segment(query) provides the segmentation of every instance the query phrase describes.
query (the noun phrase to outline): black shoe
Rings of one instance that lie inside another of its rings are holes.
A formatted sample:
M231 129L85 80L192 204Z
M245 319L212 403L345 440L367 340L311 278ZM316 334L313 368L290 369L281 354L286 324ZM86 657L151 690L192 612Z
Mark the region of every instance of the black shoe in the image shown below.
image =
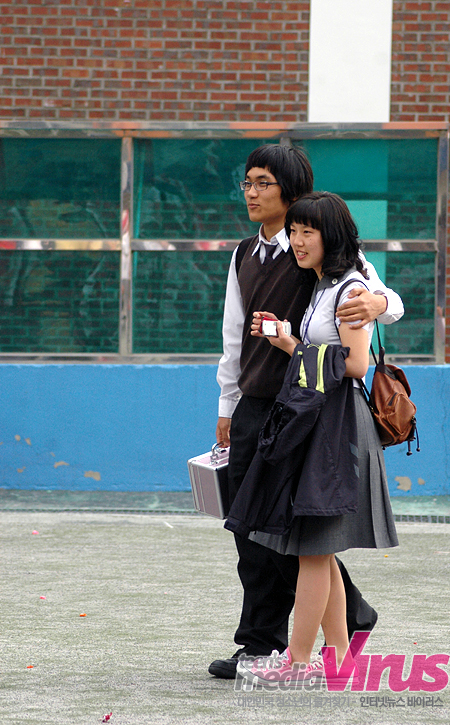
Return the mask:
M211 663L208 669L208 672L215 677L223 679L235 679L236 675L236 670L239 656L246 653L243 647L235 653L231 658L221 660L221 659L216 660Z
M212 662L208 668L208 672L218 678L225 679L235 679L236 675L236 671L238 659L234 657L222 660L219 659Z

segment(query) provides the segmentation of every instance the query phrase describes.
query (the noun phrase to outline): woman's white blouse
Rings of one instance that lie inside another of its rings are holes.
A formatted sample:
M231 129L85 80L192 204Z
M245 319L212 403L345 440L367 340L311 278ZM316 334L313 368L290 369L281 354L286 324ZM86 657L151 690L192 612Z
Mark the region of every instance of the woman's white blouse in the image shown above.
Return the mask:
M339 306L347 302L351 290L358 287L368 287L368 281L357 270L351 270L344 278L334 279L325 277L318 281L312 295L311 301L304 315L300 328L300 339L305 344L342 344L339 336L338 329L340 322L335 316L334 311L337 294L342 285L350 279L355 280L355 284L348 284L343 291L339 299ZM372 321L362 327L368 332L368 347L370 347L374 325ZM358 383L355 379L354 386L359 387Z

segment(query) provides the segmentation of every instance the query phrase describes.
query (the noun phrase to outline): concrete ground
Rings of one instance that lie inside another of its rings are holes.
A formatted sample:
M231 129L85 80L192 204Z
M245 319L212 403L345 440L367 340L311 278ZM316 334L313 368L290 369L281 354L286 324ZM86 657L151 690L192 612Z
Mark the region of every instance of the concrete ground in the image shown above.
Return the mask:
M0 725L95 725L111 712L110 725L264 723L349 725L355 723L409 724L450 723L450 687L436 693L392 693L383 679L381 692L368 694L348 691L331 697L325 692L312 695L234 691L234 682L214 679L206 671L211 660L234 653L233 636L242 602L233 539L218 520L189 513L121 513L79 511L7 510L0 511L1 582L0 595ZM364 651L374 654L406 654L404 678L410 673L412 655L450 653L449 593L450 565L450 526L445 523L397 523L401 547L389 551L353 550L341 556L364 595L379 610L379 622Z

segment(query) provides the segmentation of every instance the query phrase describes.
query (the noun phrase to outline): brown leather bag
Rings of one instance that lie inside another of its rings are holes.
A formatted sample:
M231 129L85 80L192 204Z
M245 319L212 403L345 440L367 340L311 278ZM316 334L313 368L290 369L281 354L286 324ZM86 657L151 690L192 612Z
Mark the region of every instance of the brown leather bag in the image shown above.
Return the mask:
M408 448L407 455L412 455L411 442L417 439L417 451L420 451L418 435L416 425L416 407L410 398L411 390L404 371L395 365L385 363L385 350L381 343L378 325L376 321L379 350L378 362L372 345L371 352L375 362L375 369L370 393L362 380L360 383L376 424L382 446L386 447L408 442Z
M370 392L363 381L359 379L359 383L372 414L383 448L408 442L407 456L412 455L411 442L417 439L417 451L420 451L418 434L416 426L416 406L410 399L411 390L405 374L401 368L385 363L385 350L381 343L378 321L375 320L379 348L378 361L372 344L370 348L375 364L375 369ZM335 315L338 306L340 297L345 287L355 280L350 278L340 287L335 300Z

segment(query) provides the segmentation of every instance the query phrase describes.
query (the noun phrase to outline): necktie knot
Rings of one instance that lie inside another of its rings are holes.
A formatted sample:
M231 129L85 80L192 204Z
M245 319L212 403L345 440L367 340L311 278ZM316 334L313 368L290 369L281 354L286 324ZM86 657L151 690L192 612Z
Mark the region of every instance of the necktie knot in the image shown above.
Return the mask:
M273 261L273 256L275 251L277 247L278 246L274 244L268 245L270 244L264 244L265 250L265 256L263 264L265 265L268 264Z

